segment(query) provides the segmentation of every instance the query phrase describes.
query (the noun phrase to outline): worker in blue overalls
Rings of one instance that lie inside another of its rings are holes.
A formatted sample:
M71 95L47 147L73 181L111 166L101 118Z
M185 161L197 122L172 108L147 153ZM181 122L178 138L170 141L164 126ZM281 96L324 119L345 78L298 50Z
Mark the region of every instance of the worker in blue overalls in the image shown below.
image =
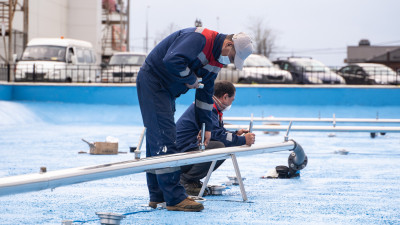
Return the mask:
M206 149L208 149L246 145L251 146L255 141L255 134L248 131L250 130L242 129L235 132L230 132L224 128L223 113L229 110L235 98L236 93L236 89L232 83L227 81L217 81L214 86L214 94L213 98L214 102L212 113L213 128L211 134L211 140ZM195 107L193 103L182 115L176 123L177 135L177 147L182 152L186 152L198 150L198 133L199 127L195 120ZM211 162L205 162L191 165L181 166L181 183L189 195L197 196L199 193L203 184L200 180L206 176L211 165ZM225 160L218 160L214 168L215 171ZM203 194L204 195L208 194L207 188Z
M179 152L176 146L176 126L174 121L175 99L190 89L197 88L195 95L196 119L198 124L205 123L205 144L207 145L210 139L212 130L211 111L213 107L213 99L214 81L223 65L232 62L241 70L244 61L252 52L252 45L250 37L243 33L232 35L226 35L204 28L199 27L180 30L175 32L164 39L150 52L138 74L137 81L137 92L144 125L147 129L146 138L146 157L160 156ZM146 173L150 199L149 207L156 208L158 203L166 202L167 209L177 211L200 211L204 209L203 205L188 197L183 186L179 184L180 178L180 167L169 168L154 170ZM201 84L197 81L202 78Z

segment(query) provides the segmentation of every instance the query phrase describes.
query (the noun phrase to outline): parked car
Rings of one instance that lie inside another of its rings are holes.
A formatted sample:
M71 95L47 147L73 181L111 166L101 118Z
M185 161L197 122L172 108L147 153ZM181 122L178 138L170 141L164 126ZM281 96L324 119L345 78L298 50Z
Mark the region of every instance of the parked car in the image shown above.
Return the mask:
M71 82L94 82L100 74L100 67L96 64L96 60L92 44L89 42L79 40L58 38L38 38L30 40L20 60L17 62L15 74L16 81L48 81Z
M400 84L400 75L396 74L391 68L381 64L371 63L357 63L342 67L338 70L338 74L339 74L345 79L347 84Z
M339 75L334 72L328 67L321 62L311 58L295 57L291 57L283 59L279 58L274 63L284 70L289 71L292 75L294 83L305 84L345 84L345 80Z
M120 52L112 55L108 65L103 65L103 72L100 79L101 82L136 82L137 75L146 58L146 54L142 53L126 52Z
M220 77L228 76L236 78L232 81L245 84L258 83L262 84L285 83L292 83L292 77L290 73L286 71L282 70L278 67L273 65L271 61L266 57L262 55L255 54L251 54L245 61L243 66L243 70L241 71L236 70L235 66L232 64L227 65L225 69L224 67L219 74Z

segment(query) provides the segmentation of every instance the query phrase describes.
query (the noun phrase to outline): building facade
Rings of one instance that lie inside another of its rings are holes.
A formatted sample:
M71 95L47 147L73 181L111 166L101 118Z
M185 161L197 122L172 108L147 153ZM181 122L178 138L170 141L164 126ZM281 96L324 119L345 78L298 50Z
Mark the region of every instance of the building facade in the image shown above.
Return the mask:
M395 70L400 69L400 46L372 46L369 41L364 39L360 41L358 46L347 46L347 59L344 61L347 63L376 63L383 64Z
M12 22L11 29L13 32L11 53L17 54L17 58L21 57L25 44L34 38L68 38L82 40L92 43L96 54L97 63L99 63L105 58L109 58L114 52L121 51L127 51L129 47L127 35L128 33L128 4L121 0L16 0L6 0L4 3L3 12L0 4L0 13L2 13L2 18L9 18ZM3 63L7 63L8 47L8 38L0 38L0 59ZM5 31L3 36L7 36L8 28L8 22L3 19L0 23L0 30ZM8 11L9 5L14 11L11 17ZM26 42L23 38L26 32Z

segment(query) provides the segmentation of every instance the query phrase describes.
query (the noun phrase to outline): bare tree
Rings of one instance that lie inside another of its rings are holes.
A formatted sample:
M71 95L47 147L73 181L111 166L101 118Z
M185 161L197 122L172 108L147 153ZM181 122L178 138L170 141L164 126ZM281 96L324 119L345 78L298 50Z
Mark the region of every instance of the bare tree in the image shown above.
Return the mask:
M170 23L166 28L166 29L161 32L158 32L155 38L154 39L154 46L155 46L166 37L176 31L180 29L176 24L172 23Z
M264 22L262 18L251 18L250 20L249 27L248 27L251 32L252 37L253 35L253 40L255 43L255 53L263 55L267 57L269 57L276 47L275 42L276 35L274 33L268 26L264 25Z

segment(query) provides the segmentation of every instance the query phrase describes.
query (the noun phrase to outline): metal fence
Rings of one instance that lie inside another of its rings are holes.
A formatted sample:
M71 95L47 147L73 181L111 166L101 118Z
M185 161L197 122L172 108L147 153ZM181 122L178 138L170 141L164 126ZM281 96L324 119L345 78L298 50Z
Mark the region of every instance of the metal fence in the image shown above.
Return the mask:
M241 71L228 68L222 68L216 80L227 80L234 83L257 84L364 84L371 85L375 84L392 85L396 85L400 84L400 68L394 71L390 70L383 70L378 67L368 67L362 71L358 70L331 68L330 70L320 71L308 69L293 71L278 70L275 68L259 68L245 69ZM88 82L97 83L135 83L140 67L128 65L103 66L97 65L56 65L52 64L51 66L45 64L22 64L0 64L0 81L31 82L73 82L84 83Z
M140 69L140 66L122 65L110 65L102 68L98 79L97 82L108 83L135 83L136 81L137 75Z
M18 82L83 82L96 82L97 77L100 75L101 71L99 66L85 65L75 65L67 66L59 64L54 64L50 65L46 64L38 64L26 65L22 64L17 66L14 65L10 67L10 80Z
M9 81L9 72L10 70L9 65L5 64L0 64L0 81Z

